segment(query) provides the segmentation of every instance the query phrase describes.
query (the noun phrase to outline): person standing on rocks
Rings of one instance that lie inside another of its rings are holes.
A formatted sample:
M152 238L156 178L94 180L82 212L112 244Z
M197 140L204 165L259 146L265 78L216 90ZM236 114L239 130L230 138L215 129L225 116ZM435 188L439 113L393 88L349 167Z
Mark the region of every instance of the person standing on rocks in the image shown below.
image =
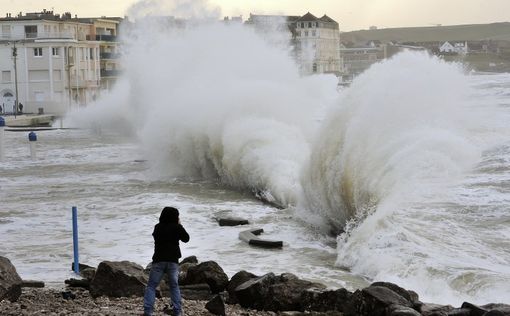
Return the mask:
M167 273L169 278L170 298L173 305L173 315L178 316L182 315L180 290L178 283L179 266L178 261L181 256L179 241L188 242L191 237L180 223L179 216L179 211L173 207L164 207L159 218L159 223L155 225L153 235L155 243L155 250L153 255L148 284L145 290L144 301L144 315L152 315L154 307L156 288L159 284L165 273Z

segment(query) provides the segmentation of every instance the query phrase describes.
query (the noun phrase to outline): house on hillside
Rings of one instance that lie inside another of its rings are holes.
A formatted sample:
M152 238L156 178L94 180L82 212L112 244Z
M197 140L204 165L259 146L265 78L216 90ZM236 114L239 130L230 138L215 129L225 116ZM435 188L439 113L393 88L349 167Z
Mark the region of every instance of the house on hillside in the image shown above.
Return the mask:
M445 54L455 54L466 55L468 52L468 46L467 42L451 42L453 43L448 42L444 42L439 48L439 52Z

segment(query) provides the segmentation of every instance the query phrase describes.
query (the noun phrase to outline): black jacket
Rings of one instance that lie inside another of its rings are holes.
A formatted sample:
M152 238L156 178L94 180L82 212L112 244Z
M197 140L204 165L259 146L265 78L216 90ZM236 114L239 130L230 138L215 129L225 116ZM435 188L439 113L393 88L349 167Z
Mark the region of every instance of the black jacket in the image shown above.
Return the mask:
M179 245L179 241L188 242L190 237L182 225L175 223L160 223L155 226L153 234L155 245L155 250L152 258L153 262L162 262L162 261L178 263L178 259L181 257L181 253Z

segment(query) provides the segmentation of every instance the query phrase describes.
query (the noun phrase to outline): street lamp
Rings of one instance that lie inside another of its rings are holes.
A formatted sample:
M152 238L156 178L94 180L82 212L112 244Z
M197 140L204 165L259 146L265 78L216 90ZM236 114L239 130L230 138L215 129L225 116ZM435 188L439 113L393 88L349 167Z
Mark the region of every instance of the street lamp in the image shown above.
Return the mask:
M15 98L14 113L15 119L18 112L18 89L17 70L17 52L16 41L13 41L12 56L14 61L14 65L15 85Z

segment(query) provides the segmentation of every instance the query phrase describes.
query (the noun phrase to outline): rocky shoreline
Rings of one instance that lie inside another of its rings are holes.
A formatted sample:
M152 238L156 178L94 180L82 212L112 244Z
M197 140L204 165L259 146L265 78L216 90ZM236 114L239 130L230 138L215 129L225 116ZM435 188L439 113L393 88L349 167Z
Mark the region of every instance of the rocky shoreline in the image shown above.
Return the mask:
M301 315L326 316L340 315L351 316L363 315L386 316L493 316L510 315L510 305L502 304L490 304L479 306L466 302L459 307L426 303L420 301L418 295L395 284L384 282L376 282L366 288L352 292L345 289L329 290L323 284L309 282L289 273L278 275L270 273L258 277L246 271L240 271L229 279L220 266L214 261L198 262L197 257L189 257L180 262L181 270L179 279L183 300L184 314L188 316L214 315L251 316ZM128 261L114 262L104 261L96 268L80 264L81 279L66 280L66 286L61 289L43 288L38 282L23 282L8 259L0 256L0 315L143 315L143 293L148 277L149 269ZM168 287L163 281L158 292L154 315L166 315L168 308Z

